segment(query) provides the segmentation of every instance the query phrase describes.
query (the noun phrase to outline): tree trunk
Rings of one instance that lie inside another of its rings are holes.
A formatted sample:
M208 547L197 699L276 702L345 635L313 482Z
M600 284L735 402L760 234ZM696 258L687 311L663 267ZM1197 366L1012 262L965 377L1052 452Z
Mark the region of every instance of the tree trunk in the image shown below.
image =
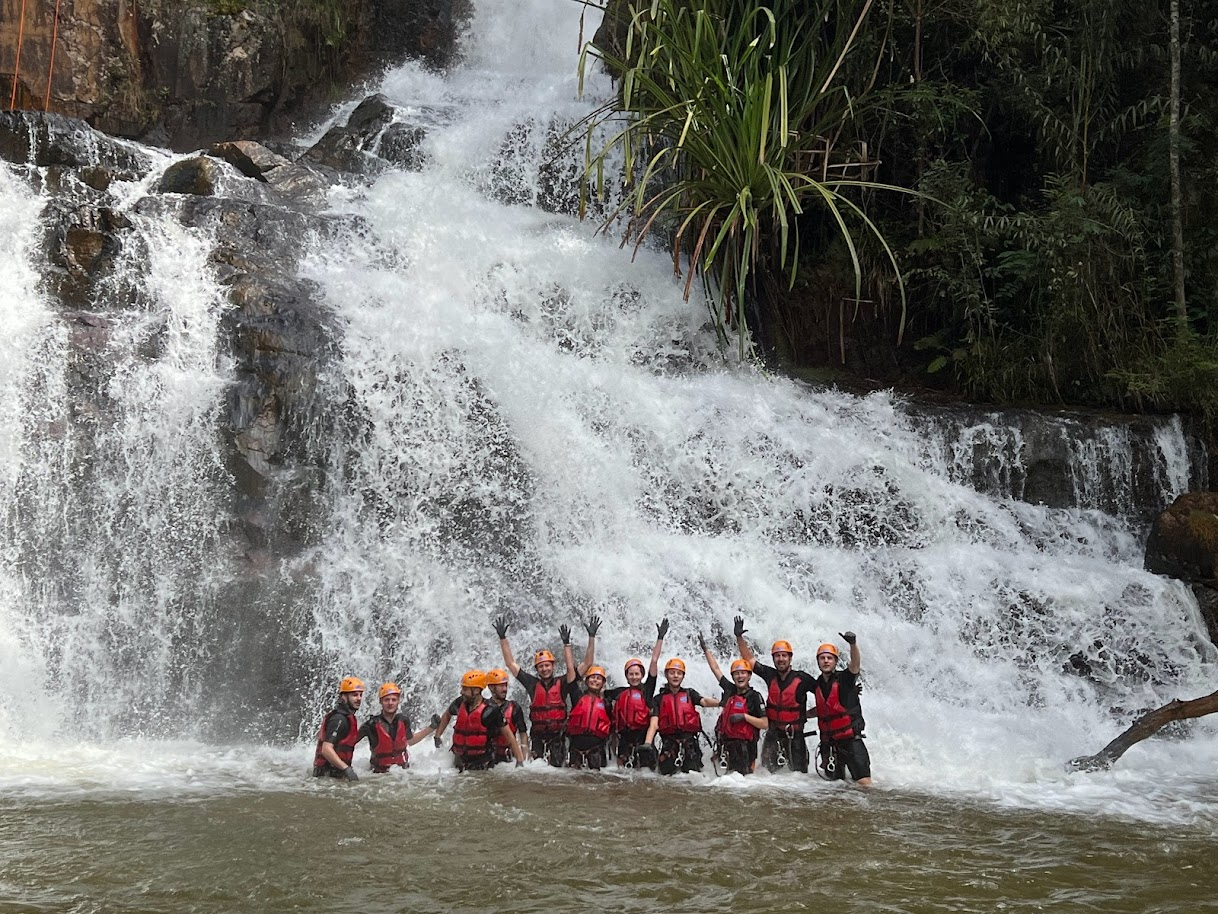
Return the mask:
M1208 696L1186 701L1175 700L1138 718L1128 729L1095 755L1075 758L1066 765L1069 770L1083 771L1107 770L1133 745L1155 734L1164 726L1172 721L1197 718L1218 711L1218 690Z
M1175 312L1178 334L1183 337L1188 331L1188 315L1185 296L1184 245L1182 219L1182 199L1180 165L1181 52L1179 0L1171 0L1170 46L1171 72L1169 139L1170 195L1172 230L1172 254Z

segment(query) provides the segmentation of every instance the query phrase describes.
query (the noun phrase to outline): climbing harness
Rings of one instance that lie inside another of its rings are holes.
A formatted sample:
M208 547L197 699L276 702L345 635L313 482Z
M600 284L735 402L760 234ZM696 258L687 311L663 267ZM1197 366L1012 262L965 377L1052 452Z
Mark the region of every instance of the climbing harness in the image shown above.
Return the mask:
M817 761L815 767L818 774L823 780L830 781L838 779L838 759L836 746L830 744L822 744L817 754Z

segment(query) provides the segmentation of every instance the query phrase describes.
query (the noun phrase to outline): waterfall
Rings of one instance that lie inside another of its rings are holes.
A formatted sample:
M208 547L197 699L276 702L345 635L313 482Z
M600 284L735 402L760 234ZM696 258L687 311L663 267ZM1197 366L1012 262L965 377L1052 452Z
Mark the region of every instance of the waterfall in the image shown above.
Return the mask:
M1187 587L1140 570L1145 512L1202 480L1178 419L1148 420L1140 437L1118 423L1084 434L1076 422L994 412L964 421L912 406L888 391L861 396L818 389L724 360L698 303L685 301L665 251L624 249L567 213L579 151L555 158L554 138L594 103L577 98L575 70L580 5L557 0L477 5L463 66L442 77L409 63L387 74L380 89L398 109L428 122L423 170L386 172L367 187L334 188L326 203L347 229L303 241L300 268L340 327L338 356L326 366L317 395L342 403L344 432L322 440L327 465L306 547L266 568L267 593L292 593L293 606L239 605L224 595L238 570L224 543L235 501L217 426L233 372L217 328L228 301L209 254L216 239L160 213L128 208L139 238L85 324L55 311L38 283L37 222L45 201L9 170L0 177L0 233L7 334L0 369L0 499L3 503L0 733L54 726L68 696L87 739L161 735L185 714L213 720L216 740L307 739L341 674L400 681L409 707L428 714L454 695L461 670L501 664L490 619L506 614L518 659L557 643L557 625L604 616L597 657L619 684L624 659L648 653L660 618L673 623L665 654L685 657L695 689L717 693L694 642L704 632L723 664L733 656L731 617L742 613L761 655L777 637L795 643L797 667L812 668L815 645L854 629L865 661L864 707L877 779L914 790L957 790L1013 802L1090 803L1059 771L1065 758L1099 749L1136 710L1213 690L1214 650ZM260 619L278 612L302 621L281 694L248 695L248 718L226 728L224 692L243 689L241 663L284 666L283 656L257 655ZM1212 726L1202 723L1187 754L1153 742L1121 764L1141 778L1162 768L1203 778L1218 754ZM1044 498L1032 436L1058 440L1070 492Z

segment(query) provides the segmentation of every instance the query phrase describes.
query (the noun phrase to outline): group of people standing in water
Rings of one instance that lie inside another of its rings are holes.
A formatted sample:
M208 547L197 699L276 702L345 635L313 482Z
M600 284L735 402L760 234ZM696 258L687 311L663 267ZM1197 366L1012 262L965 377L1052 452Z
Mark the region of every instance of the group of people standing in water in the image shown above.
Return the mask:
M771 666L757 661L745 638L745 619L735 616L733 631L740 654L725 676L701 634L697 640L710 669L723 689L721 699L709 698L683 686L686 662L673 656L664 666L664 684L657 693L658 665L669 621L661 620L648 667L633 657L624 666L626 685L608 690L606 670L595 663L595 643L601 620L594 615L584 624L589 637L582 661L575 663L569 625L559 626L565 671L560 679L552 651L539 649L533 656L533 673L520 668L508 641L509 622L501 617L493 621L506 669L471 670L462 675L460 696L417 733L399 707L401 689L393 682L384 683L377 692L382 712L360 724L356 715L363 701L364 683L353 676L342 679L337 706L326 715L319 730L313 775L359 779L352 765L356 744L367 738L374 772L409 766L409 748L430 735L439 748L444 730L453 725L451 750L459 770L477 770L513 760L522 766L527 755L555 766L600 770L615 760L618 767L654 769L663 774L703 770L702 740L709 746L715 771L751 774L759 761L769 770L809 771L808 736L819 736L815 768L827 780L850 778L864 787L871 784L870 760L863 738L864 721L859 698L861 657L854 632L840 633L850 652L844 666L837 645L822 643L815 652L818 675L792 668L794 650L787 640L774 641ZM528 711L509 697L509 674L523 686L529 697ZM721 708L712 736L705 733L698 707ZM753 675L762 678L767 690L764 696L750 685ZM804 730L813 717L816 731Z

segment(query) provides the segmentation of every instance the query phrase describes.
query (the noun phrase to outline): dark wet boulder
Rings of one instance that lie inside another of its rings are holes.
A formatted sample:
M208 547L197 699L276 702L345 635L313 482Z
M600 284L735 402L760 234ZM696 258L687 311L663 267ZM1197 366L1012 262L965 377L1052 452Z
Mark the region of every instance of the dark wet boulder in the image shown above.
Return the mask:
M40 167L55 166L80 167L101 166L129 179L146 173L152 165L152 157L136 146L95 131L83 121L61 115L32 111L0 111L0 157L16 164L28 164Z
M210 196L216 194L220 176L220 167L215 160L205 156L196 156L175 163L165 170L157 186L158 192Z
M381 136L376 152L379 157L390 163L407 170L417 171L422 169L428 158L420 146L428 133L423 126L403 123L393 123L386 127Z
M345 125L332 127L302 158L305 163L322 165L342 172L359 175L373 173L379 170L379 162L371 155L383 131L394 120L394 109L382 95L375 94L366 98L350 115Z
M1176 578L1186 582L1192 587L1212 639L1218 644L1218 491L1184 493L1155 519L1146 544L1145 565L1147 571Z
M209 155L227 162L245 176L266 182L266 173L291 164L290 160L257 143L250 141L234 141L214 144L209 151Z

